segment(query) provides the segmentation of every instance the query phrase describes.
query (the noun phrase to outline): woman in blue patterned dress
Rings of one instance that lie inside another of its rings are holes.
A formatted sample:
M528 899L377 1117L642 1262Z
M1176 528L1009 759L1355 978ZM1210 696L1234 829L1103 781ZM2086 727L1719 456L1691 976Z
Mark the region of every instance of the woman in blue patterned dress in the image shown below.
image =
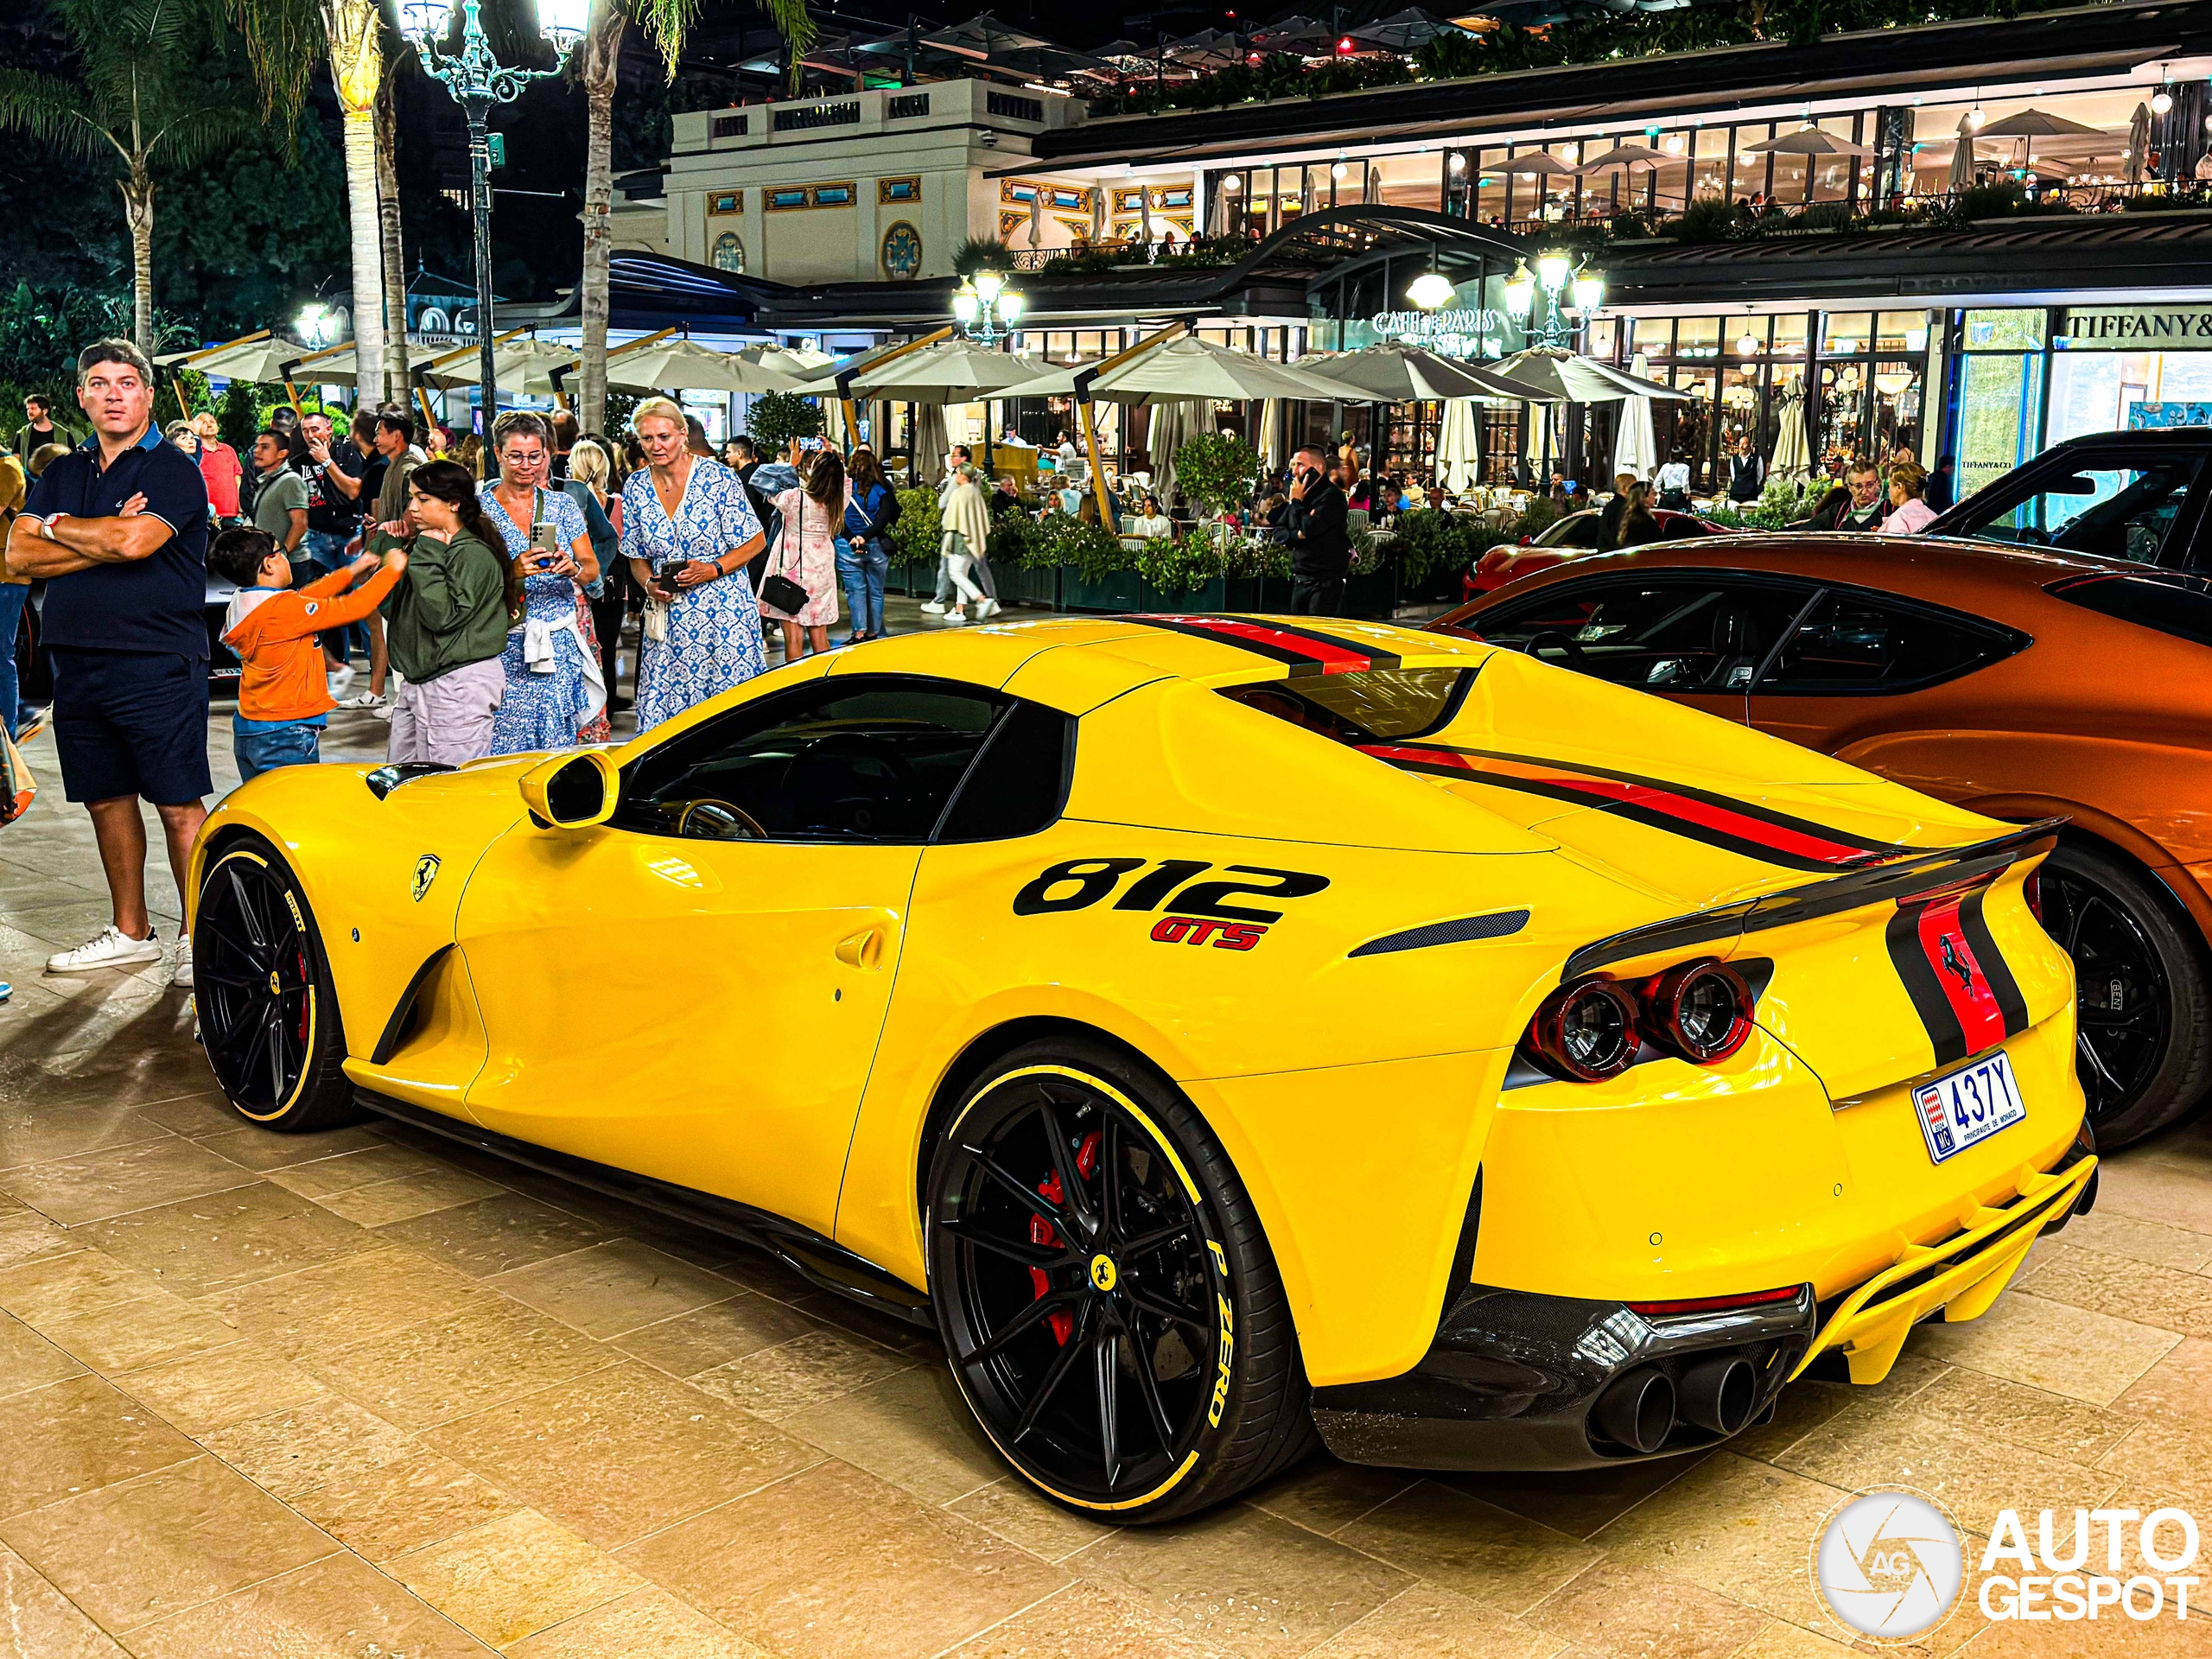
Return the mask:
M761 527L737 476L717 461L690 453L683 411L671 400L654 397L639 405L631 423L650 464L631 474L624 486L621 548L641 586L652 595L641 644L635 705L640 733L766 671L766 664L757 604L743 567L766 545Z
M524 611L508 637L503 664L507 688L493 723L493 755L573 747L610 740L606 691L595 643L584 636L590 617L582 601L582 588L598 579L597 563L582 511L566 493L544 487L550 471L550 434L541 417L525 411L509 411L493 425L499 477L479 492L486 519L498 531L524 577Z

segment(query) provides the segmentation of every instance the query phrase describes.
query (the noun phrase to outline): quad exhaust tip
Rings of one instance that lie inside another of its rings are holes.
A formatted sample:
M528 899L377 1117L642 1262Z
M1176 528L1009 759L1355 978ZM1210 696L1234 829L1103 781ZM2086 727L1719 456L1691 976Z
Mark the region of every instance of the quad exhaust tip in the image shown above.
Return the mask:
M1675 1385L1663 1372L1649 1366L1635 1369L1615 1379L1599 1395L1590 1413L1590 1423L1604 1438L1638 1453L1656 1452L1663 1444L1675 1421L1676 1399Z
M1724 1436L1732 1435L1746 1426L1752 1414L1758 1391L1756 1372L1749 1362L1739 1355L1718 1354L1696 1362L1683 1373L1679 1393L1680 1416L1695 1426Z

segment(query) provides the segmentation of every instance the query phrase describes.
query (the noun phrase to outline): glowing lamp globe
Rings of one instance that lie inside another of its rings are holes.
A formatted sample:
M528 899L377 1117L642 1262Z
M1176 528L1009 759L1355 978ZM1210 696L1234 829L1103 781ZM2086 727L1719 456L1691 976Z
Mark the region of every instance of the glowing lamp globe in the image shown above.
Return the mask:
M1407 290L1407 299L1421 309L1434 310L1446 305L1456 296L1456 288L1450 280L1439 272L1427 271L1416 277Z

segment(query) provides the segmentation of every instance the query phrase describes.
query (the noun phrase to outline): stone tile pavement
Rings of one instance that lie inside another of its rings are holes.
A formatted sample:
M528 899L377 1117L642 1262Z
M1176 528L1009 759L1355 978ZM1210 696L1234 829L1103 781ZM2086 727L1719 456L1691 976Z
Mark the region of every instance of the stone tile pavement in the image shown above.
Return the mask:
M1933 1491L1977 1530L2001 1507L2212 1505L2212 1124L2183 1128L2108 1165L2098 1214L2037 1249L2014 1289L1980 1322L1924 1327L1883 1386L1796 1385L1773 1422L1708 1456L1586 1476L1427 1477L1314 1459L1240 1503L1167 1529L1109 1529L1059 1512L1014 1485L963 1413L932 1341L847 1306L728 1241L386 1124L274 1137L227 1116L191 1038L184 997L150 973L44 981L40 961L105 921L88 823L55 790L0 839L0 974L17 988L0 1014L0 1659L515 1655L516 1659L848 1659L1065 1656L1070 1659L1810 1659L1846 1650L1814 1604L1805 1566L1816 1524L1853 1488L1895 1482ZM1976 1658L2206 1659L2212 1624L1987 1625L1969 1609L1920 1651ZM326 753L371 753L385 729L366 715L342 715ZM226 715L211 745L227 766Z

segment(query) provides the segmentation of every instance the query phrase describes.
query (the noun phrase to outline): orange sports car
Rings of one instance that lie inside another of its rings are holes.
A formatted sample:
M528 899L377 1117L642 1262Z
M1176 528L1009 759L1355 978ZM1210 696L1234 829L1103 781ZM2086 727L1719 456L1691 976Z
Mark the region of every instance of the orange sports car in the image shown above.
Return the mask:
M1905 537L1744 535L1578 557L1450 612L1432 626L1480 638L1748 724L1992 817L2024 821L2064 816L2071 825L2039 873L2039 916L2074 959L2078 985L2078 1066L2099 1141L2123 1145L2178 1117L2204 1095L2212 1071L2212 577L2060 551Z

